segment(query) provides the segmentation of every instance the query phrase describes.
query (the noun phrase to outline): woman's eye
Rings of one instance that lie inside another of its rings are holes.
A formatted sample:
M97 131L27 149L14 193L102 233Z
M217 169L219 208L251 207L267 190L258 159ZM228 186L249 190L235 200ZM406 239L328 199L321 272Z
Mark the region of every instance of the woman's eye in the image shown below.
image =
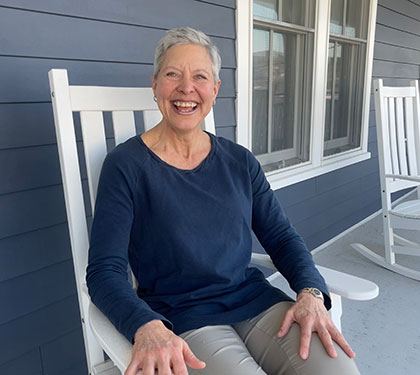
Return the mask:
M177 77L177 74L174 72L169 72L165 75L168 77L172 77L173 78Z
M203 75L199 74L201 75L197 75L197 77L199 80L203 80L207 79L207 77Z

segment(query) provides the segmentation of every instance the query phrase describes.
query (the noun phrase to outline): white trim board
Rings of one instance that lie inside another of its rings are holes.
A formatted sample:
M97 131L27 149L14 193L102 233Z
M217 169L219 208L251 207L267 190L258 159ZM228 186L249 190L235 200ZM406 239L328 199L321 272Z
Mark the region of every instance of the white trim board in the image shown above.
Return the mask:
M367 217L339 234L312 250L311 253L313 256L319 253L349 233L350 233L359 227L374 219L374 218L382 213L382 209L375 212ZM395 205L406 199L411 195L417 193L417 189L413 189L415 190L409 192L403 196L394 201L392 204Z
M372 73L374 42L376 22L377 0L370 0L365 68L362 120L360 147L356 149L329 157L324 157L323 147L325 107L325 96L327 81L327 63L329 36L329 12L331 0L317 1L316 12L314 51L314 67L312 87L310 160L302 164L265 173L273 190L287 186L369 159L371 155L368 151L368 138L370 94L370 85ZM236 142L251 150L252 96L252 74L253 4L253 0L236 0L236 26L237 30L236 47L237 60L236 79L237 94L236 101Z

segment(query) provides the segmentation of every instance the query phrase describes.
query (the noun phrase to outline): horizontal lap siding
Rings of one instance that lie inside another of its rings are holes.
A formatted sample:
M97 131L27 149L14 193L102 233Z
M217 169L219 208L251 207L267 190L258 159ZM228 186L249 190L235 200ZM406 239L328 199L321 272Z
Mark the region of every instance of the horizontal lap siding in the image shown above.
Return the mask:
M375 115L374 108L373 91L371 91L369 121L368 149L372 156L369 160L287 187L276 192L278 197L294 225L303 236L311 249L315 248L380 209L380 195ZM408 84L410 80L420 79L420 1L400 0L379 0L377 16L373 69L373 79L383 78L386 85L404 86Z
M235 0L178 0L173 2L165 0L143 1L119 0L95 1L77 0L66 2L51 0L0 0L0 174L0 299L8 302L0 311L0 374L56 375L87 374L86 368L63 195L47 73L52 68L68 68L70 83L117 86L150 86L155 45L169 27L190 26L208 33L218 47L222 57L221 86L214 110L217 134L233 139L235 135ZM105 115L106 132L111 148L113 135ZM81 163L83 185L87 185L84 163ZM82 141L79 128L76 132L79 149Z

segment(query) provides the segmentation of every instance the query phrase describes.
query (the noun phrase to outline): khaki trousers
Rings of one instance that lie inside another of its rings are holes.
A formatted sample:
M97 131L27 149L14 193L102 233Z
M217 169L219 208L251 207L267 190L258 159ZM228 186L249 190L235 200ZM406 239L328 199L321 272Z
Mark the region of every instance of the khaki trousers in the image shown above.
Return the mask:
M291 302L280 302L257 316L251 319L232 325L208 326L185 332L180 335L188 344L195 355L206 363L206 368L202 370L189 370L190 375L297 375L355 375L359 373L354 360L349 358L339 346L335 344L338 357L334 358L329 357L316 333L312 335L309 358L303 361L299 355L300 329L298 324L293 324L288 334L282 338L276 338L286 312L291 305Z

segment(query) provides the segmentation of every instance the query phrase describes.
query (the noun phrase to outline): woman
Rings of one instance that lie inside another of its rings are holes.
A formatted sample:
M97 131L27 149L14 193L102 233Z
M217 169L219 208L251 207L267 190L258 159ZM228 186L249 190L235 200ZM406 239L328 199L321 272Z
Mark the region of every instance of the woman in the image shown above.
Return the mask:
M105 160L101 174L91 235L87 281L92 300L133 344L132 360L125 375L134 375L141 369L143 375L186 375L188 366L191 374L232 375L295 374L358 374L353 359L354 353L330 320L327 310L331 304L325 283L315 267L310 253L285 216L256 160L248 150L234 143L202 131L199 126L214 104L219 88L220 57L216 48L205 34L189 28L170 30L160 41L156 51L152 86L163 120L140 137L134 137L112 151ZM279 270L298 294L296 302L291 301L284 293L268 284L260 271L249 266L252 246L251 230L255 233ZM128 261L139 284L137 292L133 291L127 279Z

